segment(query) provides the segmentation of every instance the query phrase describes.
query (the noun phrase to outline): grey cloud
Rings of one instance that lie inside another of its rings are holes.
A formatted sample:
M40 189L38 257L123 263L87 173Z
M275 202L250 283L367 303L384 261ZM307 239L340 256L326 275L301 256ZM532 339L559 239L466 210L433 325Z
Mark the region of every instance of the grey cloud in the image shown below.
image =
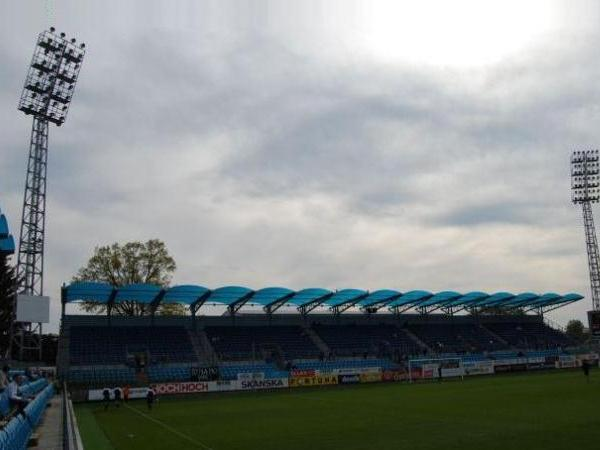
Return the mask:
M316 53L302 52L279 36L244 28L156 28L136 23L128 28L108 20L104 32L90 24L78 31L74 15L64 17L87 41L89 51L66 126L51 130L47 283L55 299L61 282L68 280L97 244L154 237L165 239L180 265L175 282L195 282L211 286L229 284L339 287L575 291L588 292L579 213L569 205L567 156L573 146L589 146L596 138L598 87L597 40L588 34L567 48L550 38L541 48L492 67L468 71L401 65L379 65L371 61L329 60ZM0 200L14 227L20 212L29 121L14 109L38 23L9 38L16 44L0 46L0 59L10 62L0 75L0 119L4 123L0 143L3 159L0 168ZM564 316L583 313L585 305L565 311Z

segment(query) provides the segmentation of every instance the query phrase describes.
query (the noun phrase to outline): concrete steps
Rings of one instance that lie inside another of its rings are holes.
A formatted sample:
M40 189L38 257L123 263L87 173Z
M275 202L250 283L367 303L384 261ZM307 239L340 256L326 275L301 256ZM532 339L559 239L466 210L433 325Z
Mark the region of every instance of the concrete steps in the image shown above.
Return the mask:
M303 330L306 334L320 351L324 353L324 355L328 355L330 354L330 350L326 343L318 336L314 330L306 326L307 327L303 327Z
M402 328L402 331L406 333L406 335L416 343L421 349L431 353L432 349L427 345L417 336L409 330L405 328Z

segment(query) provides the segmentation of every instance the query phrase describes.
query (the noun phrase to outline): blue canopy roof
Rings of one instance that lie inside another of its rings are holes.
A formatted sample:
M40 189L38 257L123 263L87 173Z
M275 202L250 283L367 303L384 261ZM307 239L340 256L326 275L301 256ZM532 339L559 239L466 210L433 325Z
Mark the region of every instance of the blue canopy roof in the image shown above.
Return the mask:
M447 306L464 306L474 304L476 304L481 301L488 298L490 295L486 293L478 291L474 291L466 294L450 302Z
M502 307L503 306L519 307L517 306L528 304L540 298L540 296L536 294L529 292L525 292L527 293L522 293L517 295L511 299L506 301L502 303Z
M8 222L4 214L0 213L0 237L6 237L9 233Z
M515 295L507 292L499 292L489 296L489 297L481 301L477 302L476 307L488 306L495 306L515 297Z
M178 285L167 289L163 297L161 303L172 304L174 303L191 305L204 298L210 294L210 290L206 287L195 285Z
M0 254L5 255L9 255L15 253L15 242L13 236L9 232L8 222L4 214L3 215L0 210Z
M327 298L323 303L323 304L333 308L334 307L341 306L349 303L353 303L364 297L368 295L367 291L356 289L344 289L334 293L331 297Z
M308 288L299 291L289 299L286 303L292 305L300 307L304 306L317 301L322 301L329 297L329 296L333 295L332 291L326 289L318 288Z
M230 306L248 298L254 291L248 288L239 286L227 286L213 290L210 295L206 300L205 303L212 304L221 304Z
M420 302L424 301L433 296L431 292L419 290L414 290L406 293L399 298L395 300L388 304L388 307L391 308L413 304L417 304Z
M0 237L0 253L7 255L8 254L13 254L15 251L15 243L14 239L12 235L9 235L5 237Z
M287 288L279 287L267 287L256 291L248 301L247 303L250 304L265 306L268 306L274 303L279 302L283 300L287 297L294 295L294 291Z
M452 291L443 291L434 295L427 300L419 304L419 307L423 307L437 305L443 305L452 301L462 296L460 293Z
M582 295L575 293L566 294L548 293L541 295L529 292L514 294L506 292L499 292L491 295L478 291L469 292L464 295L454 291L442 291L435 294L422 290L415 290L404 293L394 290L384 289L371 292L358 289L343 289L335 292L320 288L308 288L296 292L284 287L268 287L255 291L249 288L240 286L225 286L213 290L199 285L179 285L167 288L151 284L134 284L120 287L98 282L75 282L63 289L61 300L65 303L81 301L92 301L102 303L132 301L145 304L174 303L185 304L193 308L192 312L196 311L202 304L227 305L232 313L245 304L260 305L266 307L268 312L275 311L269 306L285 304L296 307L304 313L321 304L337 312L354 305L362 308L386 305L393 311L405 310L414 307L442 306L447 307L488 307L509 308L522 307L532 309L558 306L583 299Z
M358 301L357 304L362 307L368 307L387 303L392 301L397 298L399 298L402 294L398 291L386 289L381 289L383 290L378 290L371 293L366 297Z
M121 303L127 301L148 304L156 300L162 290L161 286L150 284L131 284L118 288L114 301L116 303Z
M63 290L63 302L67 303L71 302L86 301L91 301L101 303L106 303L110 300L112 295L115 290L112 286L106 283L92 282L74 282Z

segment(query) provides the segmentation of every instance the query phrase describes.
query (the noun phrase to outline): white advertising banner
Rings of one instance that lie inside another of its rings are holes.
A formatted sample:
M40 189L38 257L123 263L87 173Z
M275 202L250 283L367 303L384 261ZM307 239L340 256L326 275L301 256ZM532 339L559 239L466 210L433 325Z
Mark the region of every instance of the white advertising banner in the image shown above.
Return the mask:
M458 367L446 368L442 367L441 372L441 376L444 377L456 377L463 376L465 373L463 367Z
M162 383L152 384L157 395L167 395L190 394L244 390L254 390L288 388L288 378L259 379L201 382ZM145 398L147 393L147 387L142 388L131 388L129 398L134 399ZM93 401L99 401L103 400L103 389L88 390L88 400ZM110 399L114 400L114 387L110 387Z
M129 393L129 398L134 399L145 398L147 394L147 388L146 387L142 388L130 388ZM103 400L103 393L104 389L97 389L93 390L88 390L88 400L93 401L98 401ZM109 388L110 394L110 399L114 400L114 388Z
M494 365L493 361L487 360L480 361L475 361L465 362L463 368L464 366L464 371L466 375L475 375L494 374Z
M555 364L556 364L556 368L572 368L577 367L577 360L575 356L576 355L561 355Z
M243 373L238 373L237 376L238 381L243 381L260 380L264 380L265 378L264 372L241 372Z
M278 378L274 379L252 380L237 380L237 390L250 390L271 389L284 388L288 387L288 378Z

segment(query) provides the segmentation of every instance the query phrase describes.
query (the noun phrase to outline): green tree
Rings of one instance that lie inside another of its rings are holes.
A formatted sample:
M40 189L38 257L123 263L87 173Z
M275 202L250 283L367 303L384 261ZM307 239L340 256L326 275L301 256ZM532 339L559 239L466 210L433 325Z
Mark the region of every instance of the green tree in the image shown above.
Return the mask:
M0 254L0 348L4 349L8 344L12 311L12 306L16 289L17 282L16 275L16 271L10 264L9 256Z
M73 277L73 281L106 282L116 286L123 286L129 284L145 283L156 284L164 287L168 286L176 269L176 264L163 241L156 239L145 242L130 242L123 244L115 243L109 246L96 247L92 256L84 267L80 268L77 274ZM149 311L149 306L134 302L127 301L114 305L112 312L117 314L131 316L143 315ZM185 305L164 305L159 307L158 313L165 315L183 315L186 310ZM101 313L106 311L106 305L95 302L84 302L83 309L87 312Z
M586 338L584 326L580 320L575 319L569 321L566 327L566 334L572 339L577 342L583 342Z

